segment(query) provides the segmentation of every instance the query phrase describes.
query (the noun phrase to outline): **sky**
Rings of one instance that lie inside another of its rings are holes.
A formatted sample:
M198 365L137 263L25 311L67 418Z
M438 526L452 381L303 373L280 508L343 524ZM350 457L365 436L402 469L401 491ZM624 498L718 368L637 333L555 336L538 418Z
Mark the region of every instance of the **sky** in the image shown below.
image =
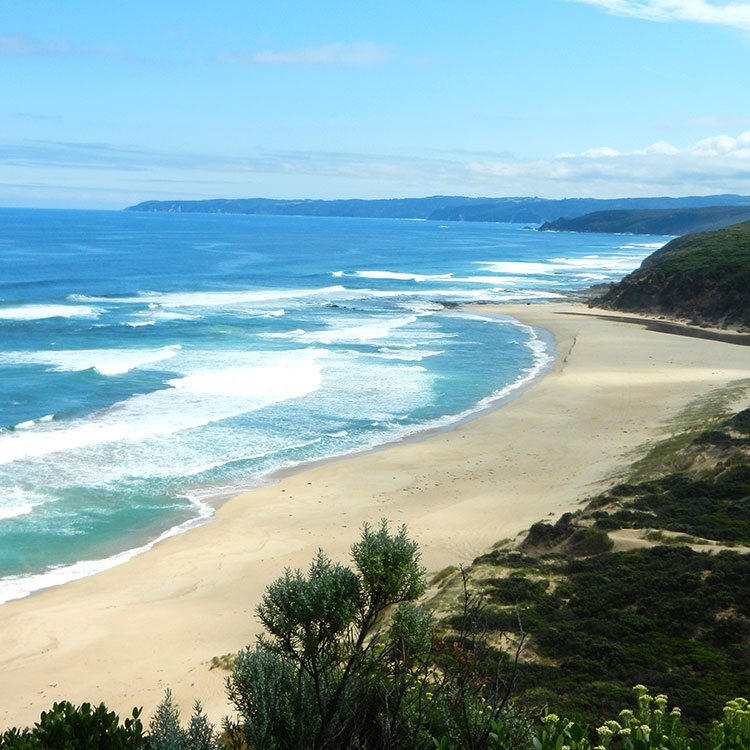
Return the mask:
M144 200L255 197L294 198L413 197L438 194L477 196L606 197L660 195L750 194L750 0L482 0L444 1L259 0L157 0L102 3L91 0L3 0L0 16L0 206L119 208Z

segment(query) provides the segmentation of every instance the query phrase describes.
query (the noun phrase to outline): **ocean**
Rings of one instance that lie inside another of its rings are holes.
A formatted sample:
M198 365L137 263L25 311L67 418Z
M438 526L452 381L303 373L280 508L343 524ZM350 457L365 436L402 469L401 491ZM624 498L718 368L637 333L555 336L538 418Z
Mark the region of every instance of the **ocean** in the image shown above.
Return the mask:
M463 303L555 301L568 290L621 278L670 238L537 232L522 225L371 219L0 209L0 603L114 566L164 539L210 520L216 500L270 480L276 472L307 462L370 449L426 430L448 426L503 399L540 374L554 355L546 336L513 320L465 310Z

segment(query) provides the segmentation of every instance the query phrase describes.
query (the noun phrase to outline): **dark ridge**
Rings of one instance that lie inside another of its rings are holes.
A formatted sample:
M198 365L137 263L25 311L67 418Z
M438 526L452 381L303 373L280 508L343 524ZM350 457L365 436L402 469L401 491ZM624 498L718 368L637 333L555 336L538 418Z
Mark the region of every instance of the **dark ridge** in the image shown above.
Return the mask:
M551 222L546 222L540 227L540 231L566 231L573 232L678 235L722 229L733 224L750 220L750 206L713 206L698 208L685 208L599 211L574 218L561 218Z
M447 221L471 221L537 224L563 217L575 217L599 210L696 208L710 206L746 206L750 213L750 196L728 195L693 197L653 197L599 200L587 198L553 200L534 197L473 198L461 196L433 196L421 198L409 198L370 200L353 199L349 200L280 200L261 198L196 200L147 201L124 209L130 211L184 213L220 213L266 215L326 216L373 218L405 218Z

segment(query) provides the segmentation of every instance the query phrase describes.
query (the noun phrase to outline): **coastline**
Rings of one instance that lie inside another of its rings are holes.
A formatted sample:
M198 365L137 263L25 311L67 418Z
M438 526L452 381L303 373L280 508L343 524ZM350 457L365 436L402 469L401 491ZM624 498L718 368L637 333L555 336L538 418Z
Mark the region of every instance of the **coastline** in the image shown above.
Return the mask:
M210 659L249 644L259 629L252 615L264 588L287 566L306 567L318 547L344 561L362 523L386 517L395 523L405 522L422 548L424 562L430 571L471 559L501 538L513 537L534 522L571 509L629 463L640 446L658 436L664 424L694 398L748 374L748 351L743 346L646 330L626 322L599 318L604 313L566 302L541 305L480 305L473 310L513 316L524 324L552 332L559 355L542 377L496 408L443 429L369 451L306 466L270 484L232 498L219 507L213 522L167 540L123 565L1 606L0 621L5 636L0 651L4 679L0 685L0 727L33 722L55 699L103 701L122 714L141 704L149 714L169 686L185 712L198 697L216 722L228 709L223 692L224 673L207 669Z
M424 423L399 437L392 437L381 443L353 448L344 452L285 465L260 476L255 482L219 493L213 492L196 492L190 499L198 509L198 515L166 529L157 536L150 539L136 538L132 546L102 558L88 559L47 569L43 572L18 578L18 584L12 578L10 584L0 578L0 607L12 601L36 595L45 590L96 575L126 563L138 556L146 553L165 540L191 531L214 520L217 510L231 499L275 484L290 476L334 461L345 460L395 446L425 439L457 427L501 407L530 387L543 376L556 357L555 339L545 330L526 325L514 318L496 312L491 315L501 320L506 318L513 325L525 330L531 337L527 344L533 355L533 364L521 372L516 380L485 397L474 405L457 414L448 414ZM464 307L472 316L481 317L482 308L479 304Z

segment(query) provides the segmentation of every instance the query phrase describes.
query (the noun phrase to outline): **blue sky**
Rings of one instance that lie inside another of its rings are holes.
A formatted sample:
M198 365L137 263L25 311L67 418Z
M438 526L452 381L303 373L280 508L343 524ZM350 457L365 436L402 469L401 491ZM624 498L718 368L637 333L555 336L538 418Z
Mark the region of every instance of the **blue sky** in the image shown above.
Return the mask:
M0 22L0 205L119 208L144 199L228 197L389 197L437 194L575 196L673 195L750 191L750 0L466 0L461 3L384 1L354 3L335 0L259 2L131 1L119 4L77 0L4 0Z

